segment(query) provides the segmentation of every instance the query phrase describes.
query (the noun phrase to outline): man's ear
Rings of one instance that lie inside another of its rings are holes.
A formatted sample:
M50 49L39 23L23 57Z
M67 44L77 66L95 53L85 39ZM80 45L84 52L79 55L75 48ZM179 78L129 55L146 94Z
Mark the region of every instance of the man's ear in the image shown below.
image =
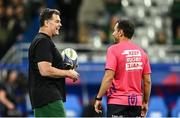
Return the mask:
M44 23L45 26L48 26L48 22L49 24L48 20L45 20Z
M124 32L125 31L121 30L123 36L124 36Z
M124 34L123 30L119 30L119 35L121 38Z

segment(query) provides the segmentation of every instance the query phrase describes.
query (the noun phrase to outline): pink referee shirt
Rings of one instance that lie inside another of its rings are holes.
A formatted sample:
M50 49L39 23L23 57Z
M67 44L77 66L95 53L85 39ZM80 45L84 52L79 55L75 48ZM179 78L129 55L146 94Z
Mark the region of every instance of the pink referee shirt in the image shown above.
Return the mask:
M142 80L142 75L145 74L151 73L151 70L148 57L144 51L141 48L134 44L130 41L123 41L119 43L111 46L110 46L107 51L106 64L105 69L109 69L114 71L115 72L115 76L112 83L111 87L108 89L107 94L108 100L108 104L131 105L134 106L141 106L142 104L142 92L141 88Z

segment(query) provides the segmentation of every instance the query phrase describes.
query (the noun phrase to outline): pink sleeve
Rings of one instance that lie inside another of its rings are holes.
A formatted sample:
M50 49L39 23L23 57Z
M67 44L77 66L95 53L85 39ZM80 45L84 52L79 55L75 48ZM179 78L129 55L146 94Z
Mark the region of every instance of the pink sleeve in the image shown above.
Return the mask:
M113 52L112 48L108 48L106 56L106 64L105 69L110 69L115 71L116 69L117 63L117 59L114 52Z
M143 70L143 74L147 74L151 73L151 69L149 60L147 55L145 56L146 60L145 62L146 62Z

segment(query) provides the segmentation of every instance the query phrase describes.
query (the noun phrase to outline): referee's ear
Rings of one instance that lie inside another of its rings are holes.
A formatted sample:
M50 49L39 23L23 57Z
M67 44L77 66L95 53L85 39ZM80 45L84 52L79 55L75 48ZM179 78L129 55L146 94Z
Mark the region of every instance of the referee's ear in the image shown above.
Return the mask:
M125 36L124 35L124 33L122 29L120 29L119 32L119 37Z

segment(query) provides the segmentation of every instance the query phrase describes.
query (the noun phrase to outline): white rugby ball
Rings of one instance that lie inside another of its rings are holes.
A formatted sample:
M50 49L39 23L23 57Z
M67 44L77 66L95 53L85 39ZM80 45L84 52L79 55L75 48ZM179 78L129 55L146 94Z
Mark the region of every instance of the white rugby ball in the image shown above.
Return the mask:
M65 68L66 69L73 69L77 67L78 65L78 56L76 51L72 48L68 48L64 49L61 53L63 60Z

